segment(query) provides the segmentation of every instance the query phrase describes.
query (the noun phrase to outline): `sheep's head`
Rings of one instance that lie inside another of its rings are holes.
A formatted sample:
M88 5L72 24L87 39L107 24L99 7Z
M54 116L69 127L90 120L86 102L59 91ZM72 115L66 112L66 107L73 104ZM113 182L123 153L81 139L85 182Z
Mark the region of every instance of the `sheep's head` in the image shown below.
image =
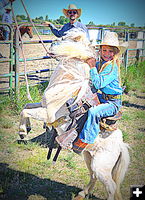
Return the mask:
M61 41L57 41L57 43L56 43L50 47L50 53L55 54L53 55L59 56L71 58L79 58L77 59L85 60L91 57L97 58L96 57L96 52L94 47L92 47L87 37L86 38L86 34L82 29L78 28L73 28L68 31L67 31L65 36L63 36Z

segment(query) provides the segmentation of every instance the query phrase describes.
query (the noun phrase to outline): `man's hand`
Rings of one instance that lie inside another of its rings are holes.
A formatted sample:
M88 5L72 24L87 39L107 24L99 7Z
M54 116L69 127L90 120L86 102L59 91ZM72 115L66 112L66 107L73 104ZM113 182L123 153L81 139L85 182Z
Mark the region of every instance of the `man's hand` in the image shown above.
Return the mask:
M51 23L47 21L46 21L42 23L44 26L48 26L49 27Z
M90 66L90 70L91 69L96 67L96 59L94 58L90 58L86 60L86 63Z

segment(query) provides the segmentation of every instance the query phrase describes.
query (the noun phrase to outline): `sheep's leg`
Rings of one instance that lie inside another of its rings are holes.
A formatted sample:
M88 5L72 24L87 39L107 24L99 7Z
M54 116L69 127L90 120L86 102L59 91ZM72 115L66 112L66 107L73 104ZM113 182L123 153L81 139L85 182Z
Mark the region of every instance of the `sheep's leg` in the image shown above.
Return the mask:
M91 167L92 157L89 152L85 151L84 150L83 156L84 154L84 159L86 163L88 169L90 173L90 180L88 184L83 190L84 191L79 192L78 196L74 199L76 200L81 199L84 199L86 195L90 194L93 189L97 179L96 178L94 175L94 174Z
M104 185L106 189L108 197L107 196L107 200L114 200L114 197L116 189L116 184L114 180L113 181L112 172L113 168L118 159L119 153L120 155L119 150L117 145L112 147L116 147L116 150L112 151L111 147L109 144L110 149L107 149L107 145L106 143L106 148L98 150L95 154L92 160L92 164L91 166L96 178L100 180Z
M20 137L23 138L27 135L30 130L31 130L30 119L31 118L41 121L44 121L45 122L47 118L47 114L46 109L41 106L41 103L34 103L29 104L26 104L25 108L22 111L20 115L20 119L19 132Z

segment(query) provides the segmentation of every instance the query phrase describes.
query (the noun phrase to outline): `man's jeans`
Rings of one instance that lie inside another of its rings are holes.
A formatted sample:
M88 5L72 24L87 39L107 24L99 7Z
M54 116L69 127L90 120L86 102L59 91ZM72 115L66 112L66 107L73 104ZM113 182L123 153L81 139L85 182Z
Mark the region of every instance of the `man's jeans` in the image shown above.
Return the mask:
M86 121L82 130L79 136L79 137L82 141L86 143L92 144L94 143L97 136L100 130L99 123L100 119L104 117L107 117L115 115L119 110L121 106L121 100L116 99L112 100L107 100L102 99L102 95L98 95L100 102L103 103L97 106L94 106L89 109L88 114L87 121Z

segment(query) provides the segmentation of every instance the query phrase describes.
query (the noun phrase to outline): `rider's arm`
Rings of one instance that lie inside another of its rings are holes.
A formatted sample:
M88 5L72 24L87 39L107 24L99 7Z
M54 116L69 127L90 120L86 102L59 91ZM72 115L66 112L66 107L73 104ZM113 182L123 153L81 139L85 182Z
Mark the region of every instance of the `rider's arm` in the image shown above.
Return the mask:
M112 64L110 64L106 66L104 70L100 73L99 74L96 68L97 67L92 67L90 70L90 75L92 82L96 89L100 89L103 88L112 82L112 81L117 80L118 80L118 68L116 64L115 63L113 67Z
M96 59L94 58L90 58L86 60L86 63L89 65L90 69L95 68L96 68Z

